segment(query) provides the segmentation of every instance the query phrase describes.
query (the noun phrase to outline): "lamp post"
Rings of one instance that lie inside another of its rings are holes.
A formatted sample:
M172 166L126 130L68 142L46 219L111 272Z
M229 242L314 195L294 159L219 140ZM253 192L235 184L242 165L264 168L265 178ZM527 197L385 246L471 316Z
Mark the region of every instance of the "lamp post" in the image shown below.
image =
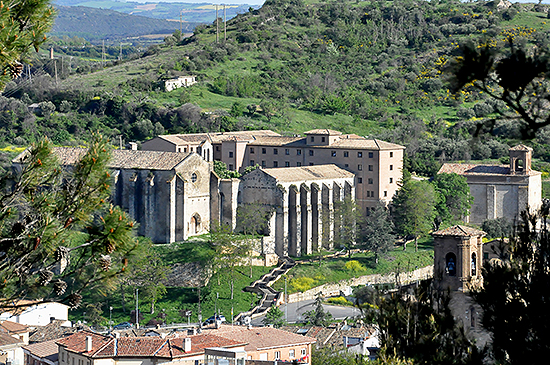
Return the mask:
M109 308L110 313L109 324L109 329L111 332L112 328L112 312L113 308L111 305Z
M140 289L136 288L136 308L135 315L136 329L139 329L139 313L138 300L138 296L139 290Z

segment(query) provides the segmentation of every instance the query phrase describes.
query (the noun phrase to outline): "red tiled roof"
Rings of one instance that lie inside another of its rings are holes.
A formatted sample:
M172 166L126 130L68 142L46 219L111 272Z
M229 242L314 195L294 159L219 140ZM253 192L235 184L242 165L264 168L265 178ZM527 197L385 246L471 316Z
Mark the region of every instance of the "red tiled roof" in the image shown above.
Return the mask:
M49 341L41 342L29 345L23 347L23 349L36 356L40 358L47 358L53 362L57 361L58 350L58 346L55 339Z
M456 225L451 227L431 233L435 236L459 236L464 237L479 236L483 236L487 234L483 231L479 230L469 227L460 225Z
M313 129L315 130L311 130L304 133L307 135L312 135L310 134L319 135L341 135L343 134L339 131L332 130L328 129Z
M445 163L440 169L438 173L455 173L459 175L510 175L510 170L508 165L490 165L472 164L450 163Z
M300 335L284 331L279 329L267 327L255 327L249 328L241 326L235 326L223 325L218 329L207 330L211 333L228 339L232 339L238 341L248 343L245 347L245 351L254 351L266 349L302 345L310 344L316 342L315 338Z
M10 321L2 321L0 324L0 330L1 332L10 333L21 333L28 332L28 326L18 323Z
M10 345L23 344L23 341L15 338L9 335L4 333L0 333L0 347Z
M87 356L93 356L107 345L113 340L113 338L88 331L81 331L74 334L64 338L57 340L56 343L60 345L65 347L68 351L77 353L81 353ZM88 336L92 336L92 350L88 352L86 350L86 339Z
M516 151L533 151L533 149L532 148L522 144L520 144L510 148L509 150Z

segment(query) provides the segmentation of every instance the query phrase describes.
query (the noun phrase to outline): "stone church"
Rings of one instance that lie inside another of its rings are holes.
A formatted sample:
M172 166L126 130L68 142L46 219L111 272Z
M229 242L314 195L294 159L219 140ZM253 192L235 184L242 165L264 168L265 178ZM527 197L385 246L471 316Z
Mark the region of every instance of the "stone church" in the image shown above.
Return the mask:
M466 177L470 192L474 199L467 222L481 224L485 220L503 217L513 221L517 219L522 211L528 209L531 213L539 209L542 201L542 190L541 173L531 169L532 148L520 144L509 149L510 161L509 165L494 165L447 163L442 166L438 173L456 173Z

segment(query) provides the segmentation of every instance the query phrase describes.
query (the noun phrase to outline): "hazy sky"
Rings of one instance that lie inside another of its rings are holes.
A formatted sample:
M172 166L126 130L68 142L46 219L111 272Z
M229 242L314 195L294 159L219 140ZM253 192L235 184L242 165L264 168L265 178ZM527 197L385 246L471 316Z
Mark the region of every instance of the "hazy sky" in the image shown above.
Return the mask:
M201 3L222 4L242 4L259 5L263 4L265 0L133 0L131 1L144 2L172 2L195 3ZM538 0L512 0L512 2L534 3L538 3ZM543 0L541 3L550 4L550 0Z

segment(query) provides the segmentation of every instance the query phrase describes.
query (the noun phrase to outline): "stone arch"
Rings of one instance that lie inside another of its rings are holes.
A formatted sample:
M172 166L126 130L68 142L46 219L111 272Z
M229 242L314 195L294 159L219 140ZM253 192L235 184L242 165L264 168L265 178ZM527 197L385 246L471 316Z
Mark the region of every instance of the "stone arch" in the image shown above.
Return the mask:
M446 254L445 261L445 272L446 272L448 276L456 276L457 271L456 264L457 266L457 261L456 256L454 253L450 252Z
M524 160L520 158L516 158L515 161L515 169L513 169L517 172L521 172L524 171L525 167L525 162Z
M200 216L198 213L194 213L191 218L190 221L190 235L192 235L200 233L201 229L201 225L202 221Z
M477 274L477 255L474 251L471 256L471 274L472 276L476 276Z

